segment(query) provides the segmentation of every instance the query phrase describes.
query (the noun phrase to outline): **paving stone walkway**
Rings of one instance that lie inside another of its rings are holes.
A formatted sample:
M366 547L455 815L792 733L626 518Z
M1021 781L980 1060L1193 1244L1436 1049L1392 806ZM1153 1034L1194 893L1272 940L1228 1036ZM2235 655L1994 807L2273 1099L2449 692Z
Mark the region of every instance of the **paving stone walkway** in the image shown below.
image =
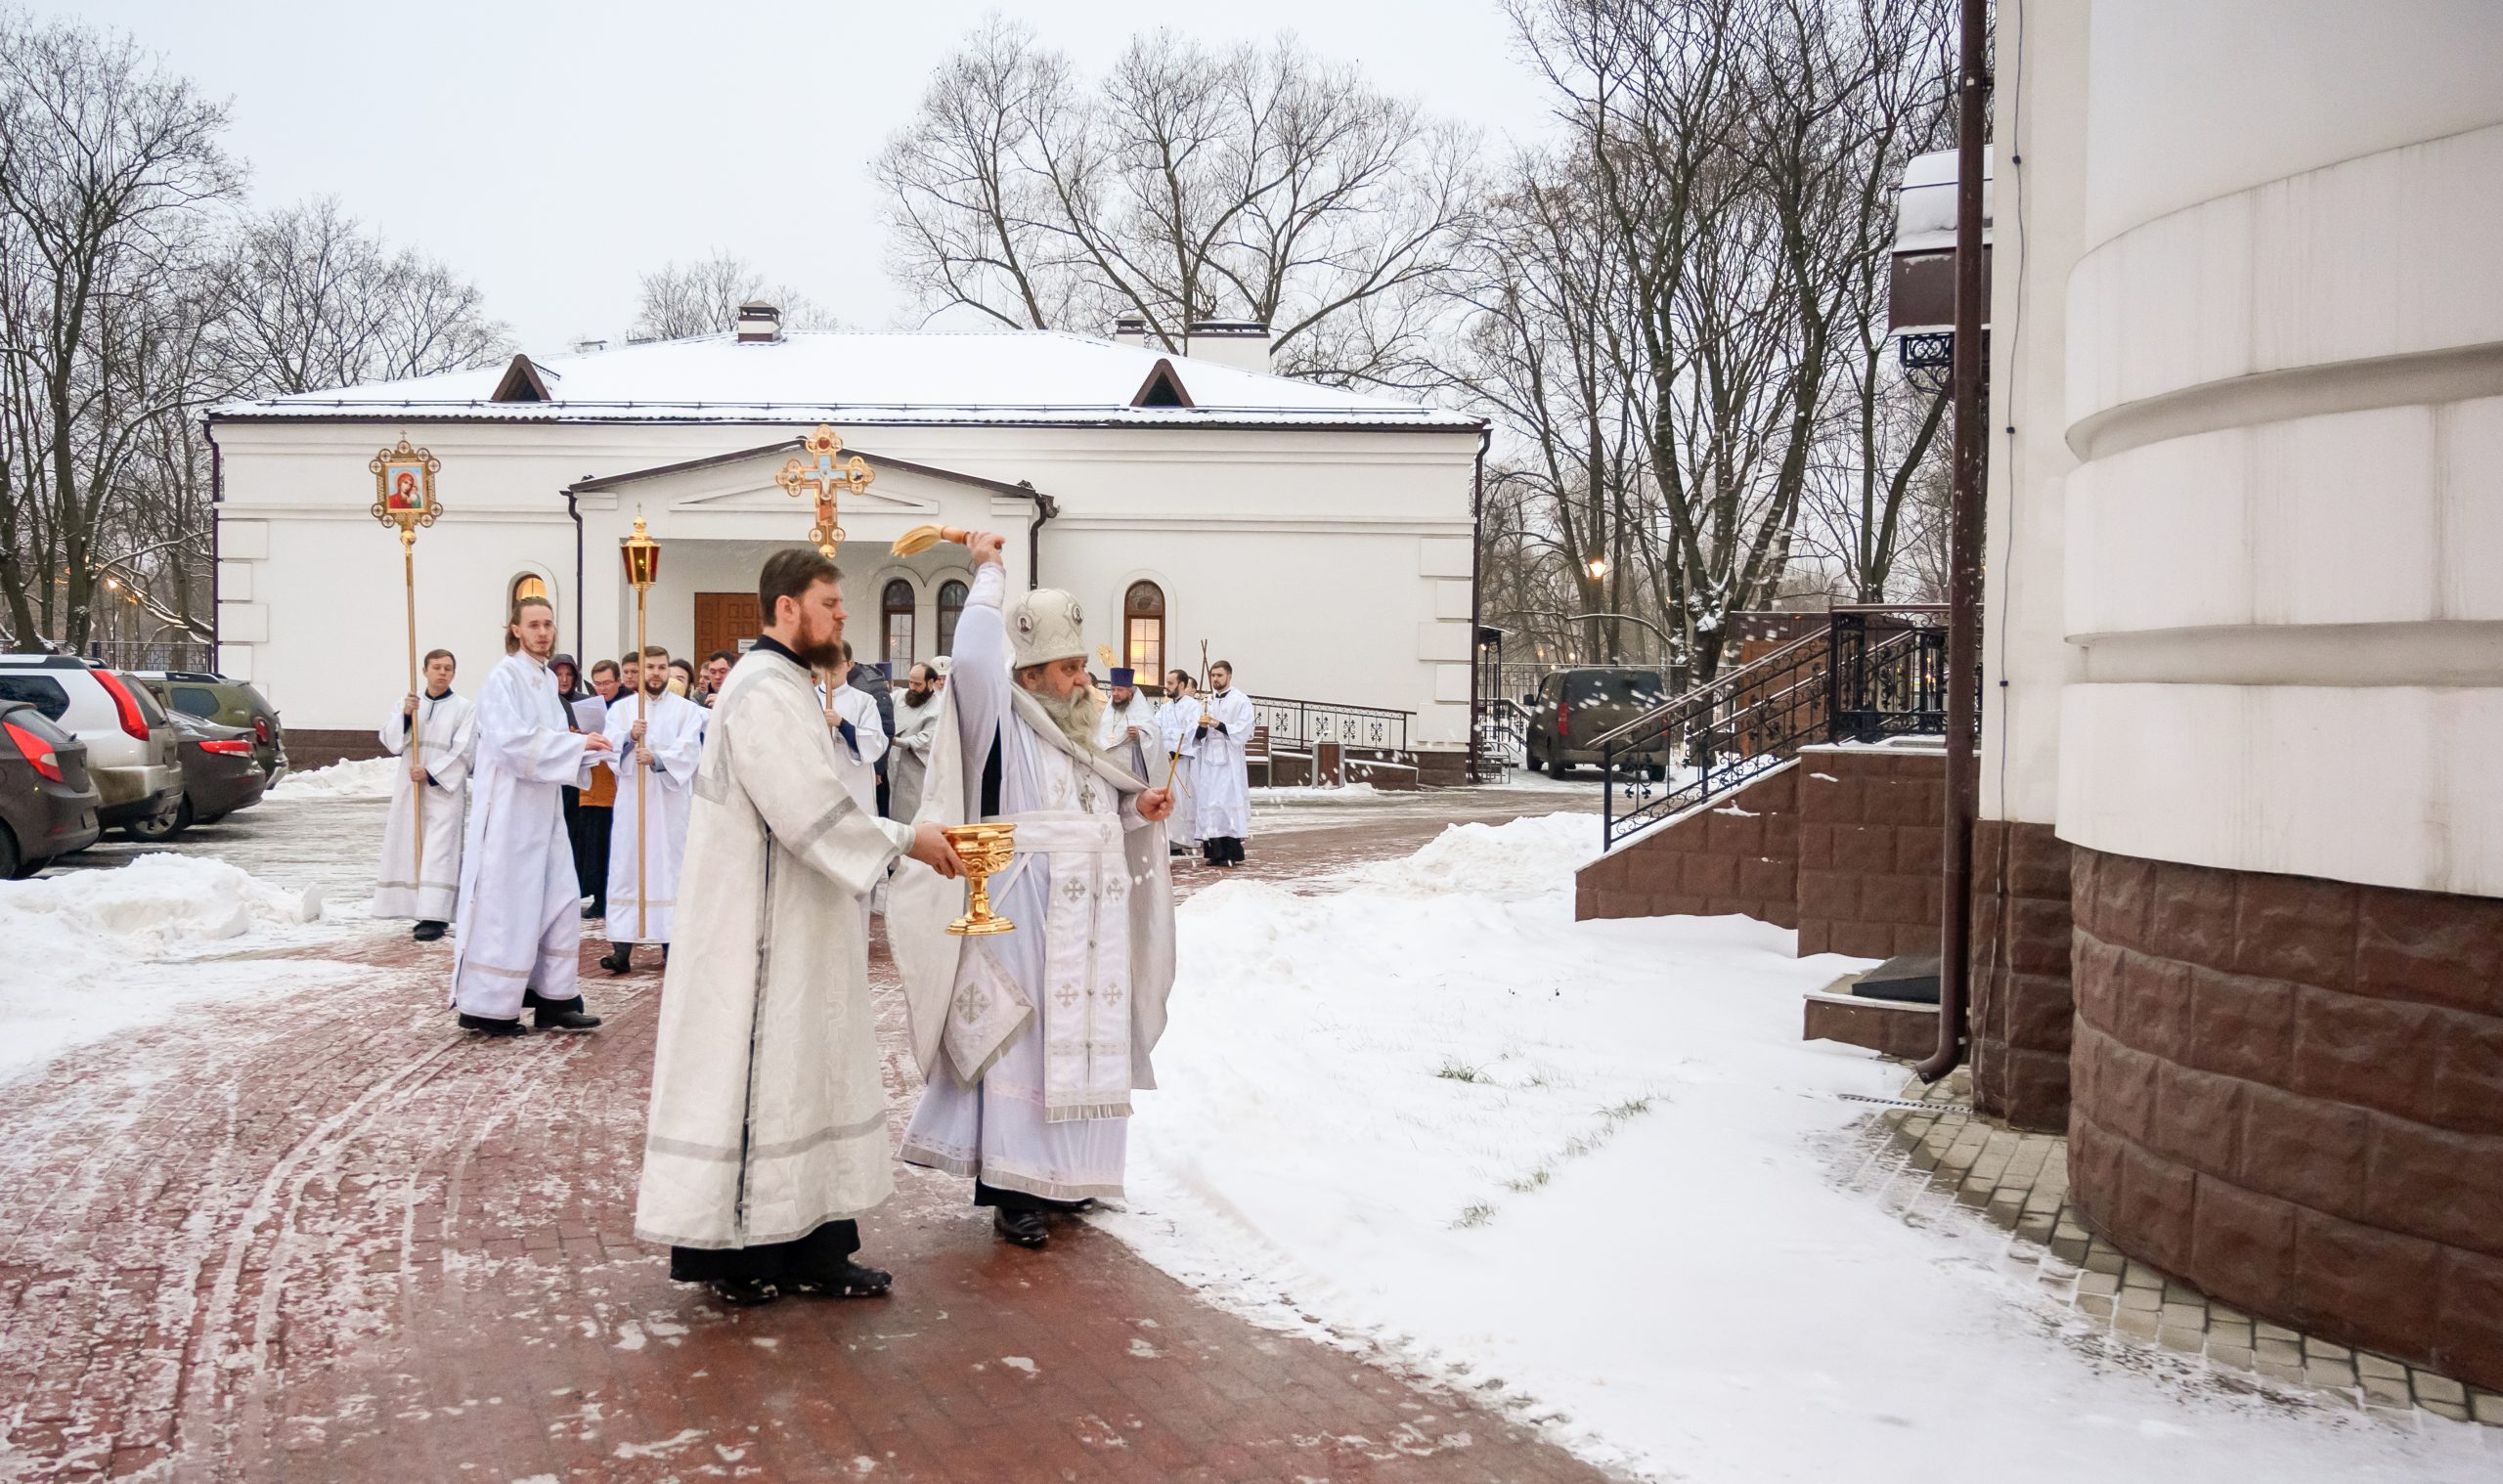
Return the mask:
M2503 1429L2503 1395L2479 1390L2433 1372L2252 1318L2120 1251L2083 1226L2068 1197L2067 1141L2062 1136L2019 1132L1973 1115L1969 1072L1961 1069L1932 1087L1910 1081L1900 1105L1871 1117L1848 1180L1913 1221L1936 1219L1946 1203L1977 1212L2011 1235L2003 1260L2087 1323L2128 1342L2203 1360L2219 1382L2236 1388L2274 1390L2302 1401L2356 1408L2397 1428L2473 1421Z
M1040 1254L1003 1246L959 1182L903 1169L898 1198L864 1224L869 1258L899 1274L889 1301L794 1300L734 1313L665 1278L665 1253L633 1241L630 1222L660 982L649 969L613 982L583 956L601 1033L489 1044L459 1035L441 1005L445 954L382 927L320 957L346 965L335 983L226 1014L199 1014L65 1058L43 1075L0 1091L0 1478L144 1475L183 1480L631 1480L680 1478L952 1480L1595 1480L1603 1476L1494 1414L1333 1349L1261 1330L1206 1304L1106 1235L1073 1223ZM1252 875L1290 880L1412 850L1447 822L1570 804L1453 795L1450 804L1254 842ZM898 1037L892 969L873 964L886 1021L890 1092L900 1119L918 1090Z

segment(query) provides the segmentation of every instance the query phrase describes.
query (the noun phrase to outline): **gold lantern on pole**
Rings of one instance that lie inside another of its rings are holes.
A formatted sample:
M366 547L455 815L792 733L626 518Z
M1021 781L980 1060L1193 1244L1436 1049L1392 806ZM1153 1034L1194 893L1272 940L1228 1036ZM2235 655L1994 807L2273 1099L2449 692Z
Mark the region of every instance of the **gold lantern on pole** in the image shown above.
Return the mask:
M434 483L441 462L425 449L413 447L403 433L395 446L380 449L368 465L376 480L376 498L369 512L385 527L396 528L403 550L407 615L409 694L418 694L417 640L415 605L414 547L417 530L433 525L442 513ZM421 881L424 845L422 786L411 790L414 825L413 881ZM422 728L412 724L410 745L417 749L422 763Z
M776 483L793 499L807 493L814 500L814 520L807 538L820 554L833 561L846 535L839 523L838 493L862 494L875 477L875 471L858 454L845 455L842 437L828 424L821 424L801 440L803 455L790 458L775 477ZM836 726L833 696L839 678L831 675L821 677L827 729Z
M644 519L637 513L631 534L620 547L627 580L635 589L637 608L637 657L638 668L647 647L646 609L648 590L658 580L662 545L648 535ZM635 772L635 795L637 803L637 941L646 938L646 905L648 898L646 879L648 735L637 743ZM638 678L636 695L637 724L647 722L648 687Z

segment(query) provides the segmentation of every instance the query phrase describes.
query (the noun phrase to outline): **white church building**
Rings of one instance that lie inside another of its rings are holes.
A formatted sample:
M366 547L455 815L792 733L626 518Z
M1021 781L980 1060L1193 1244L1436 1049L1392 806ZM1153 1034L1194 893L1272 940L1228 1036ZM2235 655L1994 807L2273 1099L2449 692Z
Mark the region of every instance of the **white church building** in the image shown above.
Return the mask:
M1011 584L1071 589L1084 608L1089 640L1143 674L1225 659L1253 695L1387 714L1264 707L1282 750L1301 728L1410 755L1426 781L1458 780L1471 718L1473 497L1484 425L1471 416L1266 374L1269 335L1260 326L1198 326L1185 356L1058 332L781 332L771 311L753 305L734 334L626 346L496 368L224 405L208 420L218 458L218 667L270 696L302 755L356 754L405 686L406 602L397 534L376 523L373 458L404 438L436 458L440 519L416 540L417 647L452 649L469 690L502 655L500 621L516 591L544 592L558 613L561 648L588 666L634 643L636 603L618 552L638 515L663 546L660 580L648 595L648 638L681 656L736 648L758 631L755 577L768 552L807 542L815 504L776 480L821 424L866 463L872 481L839 500L849 636L860 661L904 666L945 652L971 573L961 546L897 559L890 545L911 525L935 523L1006 532Z

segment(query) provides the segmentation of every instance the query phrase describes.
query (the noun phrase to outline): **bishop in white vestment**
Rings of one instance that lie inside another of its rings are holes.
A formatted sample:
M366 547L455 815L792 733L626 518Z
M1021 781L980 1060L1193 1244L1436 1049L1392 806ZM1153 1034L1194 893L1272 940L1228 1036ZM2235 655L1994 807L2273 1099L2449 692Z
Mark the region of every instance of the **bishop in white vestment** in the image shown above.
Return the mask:
M1208 720L1205 725L1192 719L1197 742L1193 792L1197 808L1196 834L1206 860L1212 865L1238 867L1245 858L1243 845L1249 834L1248 764L1245 749L1252 739L1256 724L1250 697L1232 687L1231 667L1221 661L1210 668L1211 692L1201 702Z
M893 1187L892 1157L874 1008L867 983L864 898L900 851L909 851L935 883L956 863L940 833L880 819L842 784L811 668L830 663L841 612L833 565L809 549L769 557L759 586L778 617L730 672L713 706L694 788L681 889L687 921L666 970L636 1223L638 1239L672 1245L672 1277L708 1284L725 1303L758 1303L787 1291L851 1296L885 1292L890 1276L851 1261L859 1244L856 1217L884 1201Z
M638 701L622 693L605 714L605 733L616 752L617 782L611 811L605 925L611 950L600 962L613 974L631 969L632 944L652 943L666 947L671 941L692 787L709 713L689 699L669 691L667 653L655 646L644 654L640 706L644 739L636 740Z
M976 576L961 621L919 821L1005 820L1017 826L1013 863L989 879L993 910L1017 924L1013 933L962 938L944 933L964 895L917 868L900 870L888 895L889 939L906 987L916 1052L927 1082L900 1152L904 1160L974 1179L976 1203L994 1207L998 1233L1022 1246L1046 1242L1045 1212L1122 1193L1131 1090L1154 1086L1149 1055L1162 1030L1172 975L1172 898L1163 827L1171 797L1147 782L1144 753L1130 741L1111 755L1092 746L1101 705L1085 675L1080 611L1067 592L1031 591L1005 616L998 536L975 536Z
M547 661L554 636L553 614L543 598L520 599L507 633L508 653L482 687L477 712L473 788L463 846L452 994L462 1026L495 1034L521 1034L519 1016L528 1007L540 1028L590 1029L599 1021L584 1012L578 982L581 897L563 810L562 788L587 782L592 760L610 751L605 737L574 731Z
M415 919L414 938L424 942L440 938L456 913L469 773L475 742L475 707L450 691L457 663L450 651L438 649L426 656L423 669L425 695L407 697L378 729L378 739L388 754L409 761L394 772L393 802L384 830L381 863L370 915L378 919ZM419 858L420 807L424 848Z

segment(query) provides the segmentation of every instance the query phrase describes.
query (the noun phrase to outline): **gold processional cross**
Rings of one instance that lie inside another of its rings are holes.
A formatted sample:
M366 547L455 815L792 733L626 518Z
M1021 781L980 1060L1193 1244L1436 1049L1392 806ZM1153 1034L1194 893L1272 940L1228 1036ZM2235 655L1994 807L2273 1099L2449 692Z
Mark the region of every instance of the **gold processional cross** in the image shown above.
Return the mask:
M857 453L845 458L841 438L830 425L820 424L803 440L804 455L791 458L774 478L788 496L799 497L807 490L815 500L815 524L810 529L809 540L821 554L833 560L846 535L838 523L837 492L860 496L875 477L874 471Z

